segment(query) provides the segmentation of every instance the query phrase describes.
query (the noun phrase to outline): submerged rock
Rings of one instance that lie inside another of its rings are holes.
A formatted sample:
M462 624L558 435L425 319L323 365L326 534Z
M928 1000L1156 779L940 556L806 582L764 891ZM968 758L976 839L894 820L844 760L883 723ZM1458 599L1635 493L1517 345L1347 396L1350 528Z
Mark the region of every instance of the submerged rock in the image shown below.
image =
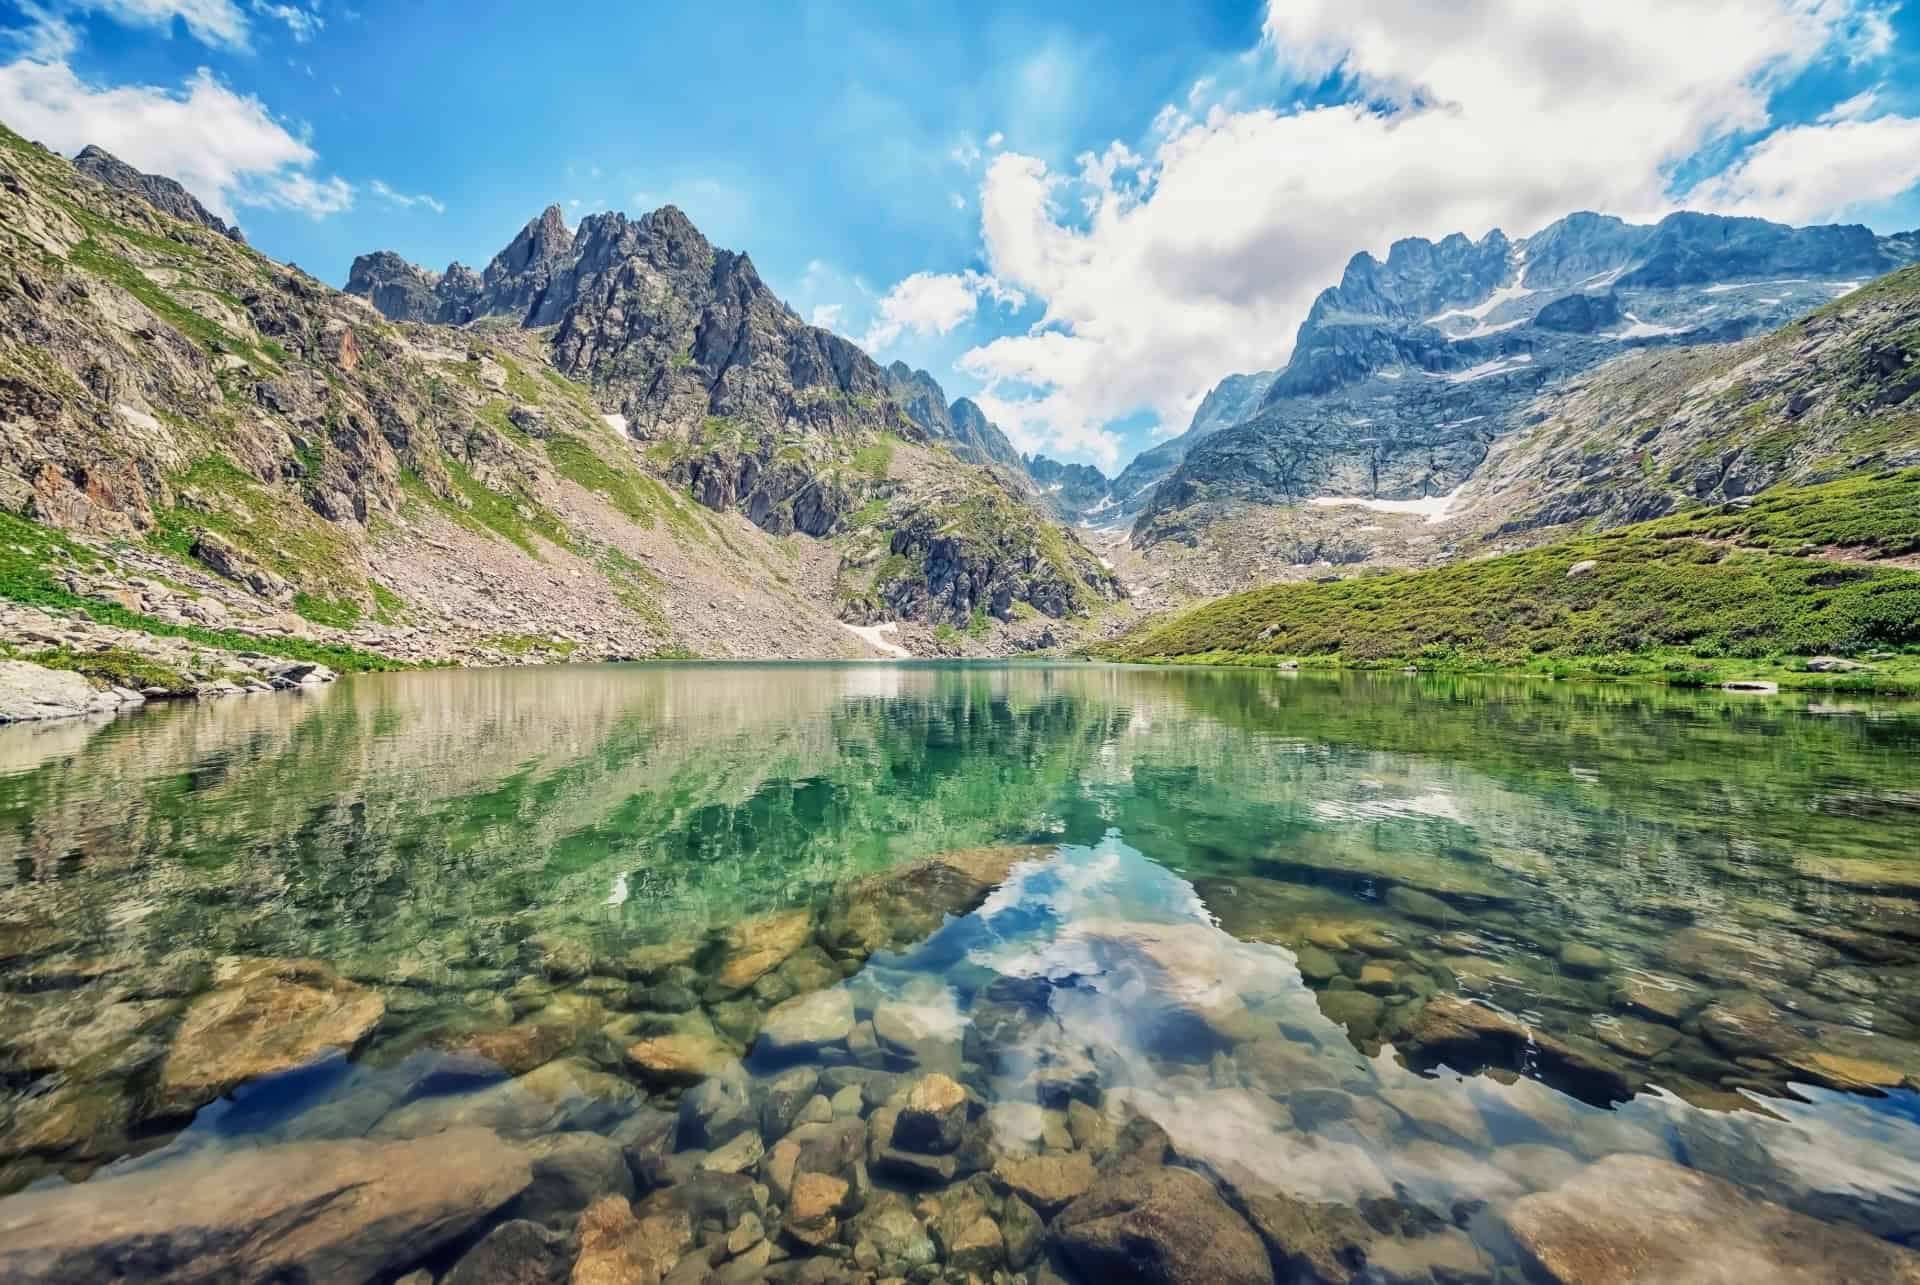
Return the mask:
M162 1068L155 1093L154 1112L161 1116L185 1115L251 1079L293 1069L331 1051L354 1052L381 1021L386 1005L380 993L342 980L325 965L312 960L240 959L223 961L215 973L215 987L190 1004Z
M977 907L991 890L1006 880L1013 866L1022 861L1043 859L1053 854L1051 847L1034 845L959 849L948 851L858 881L842 891L829 907L822 937L832 948L858 956L922 940L938 929L948 916L965 914Z
M1507 1213L1508 1227L1532 1268L1547 1280L1568 1285L1624 1285L1643 1281L1767 1282L1771 1285L1812 1285L1836 1282L1920 1283L1920 1256L1848 1225L1823 1222L1747 1196L1729 1183L1651 1157L1616 1155L1598 1162L1555 1190L1521 1197Z
M699 1032L684 1032L652 1037L638 1041L626 1050L625 1058L629 1067L648 1084L664 1087L694 1084L733 1063L736 1056L732 1048L715 1035Z
M211 1149L74 1186L23 1193L0 1203L0 1279L16 1282L118 1279L136 1264L141 1274L181 1282L368 1280L454 1241L524 1189L532 1176L527 1156L486 1130L468 1128L410 1141L329 1141L230 1150Z
M1266 1247L1248 1224L1230 1208L1206 1179L1188 1169L1161 1167L1108 1176L1063 1211L1054 1223L1053 1233L1066 1257L1090 1280L1147 1285L1272 1285L1274 1278Z
M796 1056L832 1044L844 1043L854 1026L854 1007L850 994L843 988L835 987L786 1000L768 1013L760 1027L758 1048L774 1056Z
M800 950L813 935L812 913L804 909L795 909L758 916L733 925L726 934L724 950L714 975L713 990L720 996L732 995L749 988Z

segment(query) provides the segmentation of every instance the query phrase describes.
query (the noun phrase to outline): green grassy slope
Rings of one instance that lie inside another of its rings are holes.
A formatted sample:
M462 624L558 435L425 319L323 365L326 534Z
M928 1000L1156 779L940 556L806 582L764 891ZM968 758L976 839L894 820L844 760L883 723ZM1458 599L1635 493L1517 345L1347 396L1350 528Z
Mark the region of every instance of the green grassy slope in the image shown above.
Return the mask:
M1755 500L1574 539L1524 552L1418 572L1362 576L1331 583L1272 586L1220 599L1145 627L1101 650L1110 659L1277 665L1286 660L1346 666L1417 665L1424 668L1513 669L1560 673L1643 674L1680 682L1713 682L1752 676L1837 686L1920 688L1920 571L1873 565L1870 559L1920 550L1920 469L1777 490ZM1871 671L1807 676L1801 658L1825 654L1868 655ZM1845 556L1798 556L1838 547Z

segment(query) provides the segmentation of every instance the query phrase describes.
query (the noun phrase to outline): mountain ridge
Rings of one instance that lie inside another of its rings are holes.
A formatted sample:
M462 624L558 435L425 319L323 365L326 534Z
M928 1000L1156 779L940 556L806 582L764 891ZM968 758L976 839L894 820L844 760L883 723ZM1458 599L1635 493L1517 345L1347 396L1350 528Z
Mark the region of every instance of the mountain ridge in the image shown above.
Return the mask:
M1920 241L1910 232L1882 238L1855 224L1794 228L1759 220L1680 212L1648 226L1579 211L1516 243L1497 230L1475 241L1457 233L1434 242L1414 237L1395 242L1383 260L1363 251L1350 260L1338 283L1320 292L1302 323L1292 356L1249 417L1198 442L1156 488L1132 531L1136 546L1196 538L1220 506L1297 504L1322 495L1408 502L1453 493L1473 475L1498 437L1517 428L1533 395L1630 349L1730 341L1776 327L1848 287L1920 256Z

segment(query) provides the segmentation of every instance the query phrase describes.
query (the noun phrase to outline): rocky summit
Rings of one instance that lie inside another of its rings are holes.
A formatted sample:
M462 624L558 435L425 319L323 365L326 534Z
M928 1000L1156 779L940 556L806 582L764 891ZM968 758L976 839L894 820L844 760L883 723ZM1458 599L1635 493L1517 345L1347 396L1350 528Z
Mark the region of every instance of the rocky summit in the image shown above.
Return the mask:
M337 671L451 661L488 664L661 655L861 657L884 651L848 625L891 624L891 647L931 654L998 653L1067 643L1119 607L1125 591L1045 504L1004 436L969 402L952 403L926 373L882 368L849 340L803 322L765 286L747 256L714 247L678 209L592 216L570 229L555 206L527 224L483 270L423 271L385 252L356 260L345 293L257 253L173 181L141 174L94 147L72 161L0 132L0 280L0 508L12 564L8 630L29 645L18 659L78 672L98 693L207 694L278 682L276 665L299 662ZM949 524L976 510L995 515L990 540Z
M1393 502L1439 501L1475 477L1497 442L1540 418L1533 401L1544 392L1566 388L1594 366L1640 350L1720 344L1768 331L1920 256L1914 235L1878 236L1861 226L1789 227L1756 219L1680 213L1648 226L1581 212L1517 241L1496 230L1475 241L1463 236L1398 241L1383 260L1355 254L1338 284L1321 292L1298 331L1290 359L1232 424L1188 445L1177 465L1155 488L1133 532L1136 543L1191 542L1225 509L1237 504L1294 505L1322 496Z

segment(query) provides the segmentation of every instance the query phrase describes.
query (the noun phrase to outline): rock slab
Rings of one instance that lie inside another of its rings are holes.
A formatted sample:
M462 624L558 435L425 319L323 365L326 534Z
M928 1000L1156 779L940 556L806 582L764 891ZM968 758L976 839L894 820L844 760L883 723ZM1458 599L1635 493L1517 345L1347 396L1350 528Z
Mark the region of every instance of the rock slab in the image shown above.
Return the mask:
M393 1142L354 1140L210 1151L63 1188L25 1192L0 1203L0 1278L12 1282L107 1280L133 1276L179 1282L361 1281L405 1265L458 1238L527 1187L531 1176L528 1157L487 1130L463 1127L422 1139Z
M1614 1155L1594 1164L1555 1190L1522 1197L1510 1210L1507 1221L1516 1241L1542 1279L1566 1285L1626 1285L1630 1282L1659 1281L1682 1285L1829 1285L1920 1282L1920 1255L1849 1226L1824 1222L1750 1197L1727 1182L1648 1156Z

